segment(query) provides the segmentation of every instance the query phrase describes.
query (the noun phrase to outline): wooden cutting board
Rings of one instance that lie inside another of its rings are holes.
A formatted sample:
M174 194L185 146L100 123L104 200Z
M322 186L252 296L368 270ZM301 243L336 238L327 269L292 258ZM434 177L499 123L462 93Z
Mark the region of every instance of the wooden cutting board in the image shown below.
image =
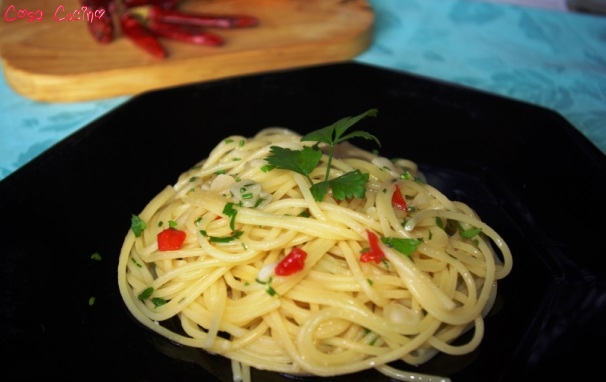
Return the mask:
M165 39L161 40L170 57L160 61L138 48L127 37L119 36L107 46L97 43L90 35L84 21L56 21L55 11L59 19L80 8L78 0L16 0L2 2L2 16L0 23L0 54L7 83L18 93L35 100L44 101L81 101L136 94L149 90L233 76L345 61L350 59L367 49L371 42L374 16L371 6L366 0L183 0L180 6L182 10L219 14L244 14L258 17L258 27L243 29L211 29L226 40L221 47L196 46ZM29 22L27 16L20 18L19 9L34 12L34 20Z

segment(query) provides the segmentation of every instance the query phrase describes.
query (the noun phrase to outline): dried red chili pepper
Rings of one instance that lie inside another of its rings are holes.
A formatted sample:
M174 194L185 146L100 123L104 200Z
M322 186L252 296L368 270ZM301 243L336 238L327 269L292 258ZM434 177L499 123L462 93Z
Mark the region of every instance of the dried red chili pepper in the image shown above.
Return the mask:
M87 18L86 23L90 33L96 41L102 44L107 44L113 40L114 34L114 29L112 21L111 12L113 8L113 0L79 0L84 14L83 18ZM95 12L98 16L100 13L100 17L95 16Z
M394 193L393 193L391 202L393 206L403 211L408 211L408 209L406 201L402 195L401 191L398 185L396 183Z
M123 34L133 41L138 46L151 54L155 57L162 59L166 57L167 53L154 34L146 27L142 24L133 16L125 12L120 18L120 22Z
M178 41L200 45L215 46L219 46L223 44L223 39L219 36L206 31L199 27L188 25L182 25L158 22L156 21L151 21L148 25L150 31L151 31L158 36Z
M252 27L258 25L258 19L254 17L245 15L214 15L199 13L186 12L175 9L167 9L156 6L152 6L149 11L149 19L165 23L169 23L185 25L192 25L204 27L231 28Z
M155 36L201 45L218 46L223 44L223 39L219 36L201 29L203 27L232 28L252 27L258 25L258 19L247 15L215 15L199 13L190 13L178 10L179 0L79 0L85 8L103 8L104 13L87 24L95 40L104 44L109 43L114 37L114 31L113 20L120 24L123 34L141 48L158 58L165 58L167 53ZM149 22L148 27L143 21L139 22L135 15L136 11L129 10L141 6L148 6L148 13L145 22Z
M274 272L276 275L283 276L288 276L292 274L296 273L304 269L305 260L308 254L301 248L296 247L291 250L289 254L276 265Z

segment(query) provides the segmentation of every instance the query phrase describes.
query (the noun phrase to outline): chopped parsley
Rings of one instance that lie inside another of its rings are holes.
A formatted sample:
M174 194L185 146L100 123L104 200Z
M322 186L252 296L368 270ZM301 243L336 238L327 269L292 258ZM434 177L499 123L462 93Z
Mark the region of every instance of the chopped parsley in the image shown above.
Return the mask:
M462 238L470 239L481 233L482 229L480 228L469 228L461 231L460 234Z
M154 290L154 288L152 287L148 287L138 295L138 300L142 301L148 299L153 294Z
M131 229L137 238L138 236L139 238L142 232L146 227L146 223L142 220L136 215L132 214L131 219Z
M223 211L222 212L230 218L230 222L229 225L232 231L235 231L235 221L237 213L237 209L234 208L235 204L232 202L228 202L224 207Z
M422 243L422 241L417 239L398 238L390 237L385 237L380 240L387 246L395 249L399 252L407 256L409 256L416 251L418 245Z
M102 259L101 255L97 252L96 252L92 254L91 257L92 260L101 261Z
M199 230L200 234L205 237L208 237L210 242L221 243L228 243L240 237L243 233L243 231L234 231L232 235L228 236L219 237L217 236L209 236L205 230Z
M441 218L440 217L436 217L436 225L440 228L444 230L445 229L444 224Z
M277 292L271 286L272 277L266 282L262 281L258 279L255 279L256 282L262 285L264 285L265 289L266 292L271 296L276 296L277 294Z
M142 265L133 258L131 258L132 262L139 268L142 268Z
M163 305L167 303L167 301L165 299L156 297L154 298L152 298L152 302L156 308Z

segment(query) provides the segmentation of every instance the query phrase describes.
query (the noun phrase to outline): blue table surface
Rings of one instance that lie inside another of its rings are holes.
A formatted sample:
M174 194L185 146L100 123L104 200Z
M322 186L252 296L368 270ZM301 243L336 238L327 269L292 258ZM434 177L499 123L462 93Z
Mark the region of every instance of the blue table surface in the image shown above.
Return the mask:
M370 0L376 16L373 44L353 61L402 71L466 86L538 105L558 112L604 153L606 153L606 17L508 4L467 0ZM131 97L123 97L75 103L46 103L34 101L15 93L0 75L0 181L61 140L127 101Z

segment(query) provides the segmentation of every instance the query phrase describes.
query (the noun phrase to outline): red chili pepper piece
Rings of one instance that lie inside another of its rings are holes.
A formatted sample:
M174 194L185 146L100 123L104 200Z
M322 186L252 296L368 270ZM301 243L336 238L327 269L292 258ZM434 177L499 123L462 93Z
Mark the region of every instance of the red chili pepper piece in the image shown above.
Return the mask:
M396 183L395 188L395 192L393 193L391 202L393 206L403 211L408 211L407 204L404 198L398 185Z
M278 263L274 271L276 275L283 276L287 276L301 271L304 267L305 260L308 254L303 250L299 248L295 247L290 252L287 256Z
M366 230L370 247L367 251L363 252L360 258L360 262L367 262L374 261L375 263L379 263L386 259L385 254L379 246L379 240L377 235L370 231Z
M213 15L207 14L186 12L174 9L163 9L162 7L152 6L149 11L149 19L157 21L167 23L186 25L193 25L205 27L230 28L255 27L259 23L257 18L245 15Z
M114 34L114 29L112 21L111 12L113 8L113 0L80 0L84 15L83 16L86 20L87 27L93 38L98 42L102 44L107 44L113 40Z
M148 26L150 31L151 31L158 36L178 41L200 45L213 46L219 46L223 44L223 39L219 36L204 30L199 27L187 25L181 25L151 21Z
M125 12L120 18L121 27L124 35L131 39L134 43L154 56L161 59L166 57L167 53L151 31L143 25L133 16Z
M168 228L157 234L158 248L161 251L169 251L176 250L180 249L186 237L186 232L178 230L174 228Z

